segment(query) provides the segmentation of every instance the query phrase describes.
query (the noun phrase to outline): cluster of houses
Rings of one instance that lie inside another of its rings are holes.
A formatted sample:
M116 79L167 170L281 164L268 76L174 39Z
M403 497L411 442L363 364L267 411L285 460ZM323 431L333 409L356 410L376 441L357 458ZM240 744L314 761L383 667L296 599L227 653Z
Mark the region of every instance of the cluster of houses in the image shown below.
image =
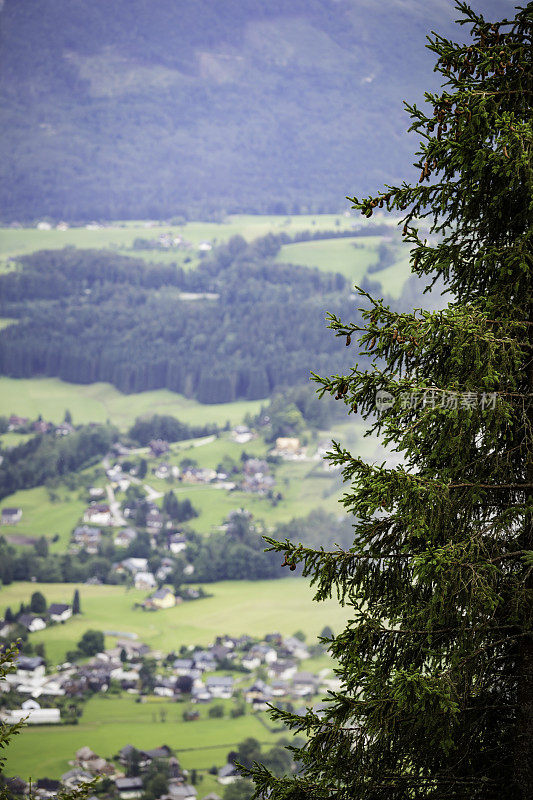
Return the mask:
M12 620L0 619L0 637L5 638L9 635L15 624L22 626L29 632L34 632L45 629L51 623L65 623L72 615L72 608L69 604L56 603L52 603L45 612L38 614L24 611L14 616Z
M298 662L310 656L304 643L295 637L283 637L278 634L269 634L259 643L248 636L236 637L218 637L209 647L184 649L174 660L165 659L165 666L155 671L153 691L155 695L177 699L187 693L193 703L204 703L219 699L231 699L236 687L236 678L231 675L219 675L219 671L232 672L238 676L245 700L255 709L261 710L275 698L299 699L313 696L319 690L319 679L311 673L299 671ZM18 655L15 671L7 676L0 687L3 691L15 690L34 699L49 696L81 696L86 692L107 692L112 680L124 690L134 694L141 692L141 668L145 657L149 656L161 662L164 656L160 653L153 653L147 645L134 639L118 638L115 645L82 664L62 664L54 675L46 675L43 658ZM253 679L253 672L262 666L261 679Z
M69 762L72 767L57 780L46 778L39 779L32 784L32 796L44 800L50 800L62 792L76 790L96 779L107 779L112 783L105 796L124 800L135 800L144 794L144 775L155 762L165 764L168 780L167 792L158 800L198 800L198 791L189 781L188 771L182 769L172 749L166 744L148 750L138 749L127 743L112 759L106 759L99 755L86 745L78 749L73 760ZM137 776L128 776L129 766L134 761L136 765ZM215 793L203 796L202 800L220 800L220 796ZM29 787L20 785L20 794L29 794ZM97 800L93 795L89 800Z
M8 431L30 433L49 433L54 432L59 436L64 436L73 432L74 428L71 423L65 422L57 424L40 419L32 421L28 418L13 414L8 418Z
M144 658L154 659L157 665L149 691L155 695L176 700L186 697L193 705L231 699L237 692L254 711L266 710L268 704L283 701L308 704L315 694L325 688L337 689L336 682L299 669L299 661L310 657L306 644L296 637L284 637L274 632L260 641L247 637L218 636L208 647L182 648L178 657L153 651L145 644L133 638L117 638L115 646L98 654L84 664L60 664L55 674L47 675L43 658L20 656L15 661L16 670L1 681L0 691L13 691L28 696L20 708L2 712L1 722L12 723L24 720L29 724L56 724L62 722L60 710L49 706L50 698L65 696L73 698L86 696L87 692L106 692L114 685L131 694L147 693L142 678ZM36 796L43 800L54 797L60 789L74 789L97 777L108 778L114 786L108 794L121 800L134 800L144 794L143 775L155 759L166 761L169 778L168 793L158 800L198 800L197 788L189 783L187 772L182 770L173 752L165 745L149 750L137 749L128 744L112 759L103 758L86 746L78 750L69 770L57 781L42 778L34 786ZM218 769L217 780L223 786L239 779L239 771L231 761ZM199 713L191 709L187 718L192 721L199 718ZM130 763L134 757L136 776L131 777ZM216 800L217 795L209 795L202 800ZM306 713L303 705L296 713ZM315 709L320 714L320 704Z
M27 700L22 701L20 709L11 709L0 714L0 718L3 722L12 723L25 719L28 724L52 724L61 722L60 712L58 708L50 707L50 701L54 698L65 696L66 692L62 684L62 676L58 674L46 675L44 660L38 656L27 656L19 655L16 660L14 671L7 674L0 684L0 692L15 692L20 696L27 696Z

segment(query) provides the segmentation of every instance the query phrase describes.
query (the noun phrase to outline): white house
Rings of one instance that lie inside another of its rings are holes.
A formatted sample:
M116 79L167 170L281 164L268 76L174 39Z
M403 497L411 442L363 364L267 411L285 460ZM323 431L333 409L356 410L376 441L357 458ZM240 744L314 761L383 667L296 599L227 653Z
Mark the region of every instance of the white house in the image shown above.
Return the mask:
M137 534L135 530L131 528L125 528L116 534L114 538L114 542L115 546L122 547L128 547L131 542L135 540L137 536Z
M26 724L56 724L60 722L60 710L56 708L22 708L7 711L0 714L0 718L8 724L14 724L25 720Z
M124 778L115 778L115 785L121 799L122 800L132 800L141 796L143 792L143 783L141 777L124 777Z
M206 680L206 688L210 693L214 697L225 699L231 698L233 694L234 679L230 677L220 676L209 676Z
M110 508L107 504L95 503L89 506L86 510L83 517L83 522L90 523L97 525L108 526L112 525L113 520Z
M134 580L136 589L145 590L149 590L155 587L157 584L156 580L153 574L148 572L141 572L136 573Z
M72 616L72 607L66 604L52 603L47 610L51 620L61 623L64 622Z
M220 784L225 785L232 783L237 780L240 776L238 771L234 764L230 763L227 763L220 769L218 771L217 779Z
M15 525L21 520L22 516L22 509L16 508L7 507L2 509L1 516L1 523L7 525Z
M5 680L12 686L17 686L22 684L29 687L35 688L39 687L43 684L45 676L45 668L43 659L39 657L33 657L19 656L15 663L17 668L15 673L9 673L5 676Z
M18 616L17 621L20 625L24 626L30 632L35 632L46 628L46 622L40 617L29 613L27 614L22 614Z

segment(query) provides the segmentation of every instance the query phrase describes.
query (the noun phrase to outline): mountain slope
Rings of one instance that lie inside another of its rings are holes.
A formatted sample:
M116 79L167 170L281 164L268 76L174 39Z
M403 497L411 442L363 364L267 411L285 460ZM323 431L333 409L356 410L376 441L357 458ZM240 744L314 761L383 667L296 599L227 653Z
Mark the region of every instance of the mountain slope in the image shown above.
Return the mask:
M424 49L424 37L432 27L456 37L462 31L451 23L457 12L448 0L290 0L195 0L91 0L5 0L1 12L0 50L2 113L0 215L6 220L34 218L45 215L63 219L156 217L236 211L279 212L315 211L343 208L345 194L365 191L384 182L406 177L416 143L404 133L407 121L401 100L421 100L423 91L434 83L432 54ZM509 0L488 0L482 4L490 17L512 11Z

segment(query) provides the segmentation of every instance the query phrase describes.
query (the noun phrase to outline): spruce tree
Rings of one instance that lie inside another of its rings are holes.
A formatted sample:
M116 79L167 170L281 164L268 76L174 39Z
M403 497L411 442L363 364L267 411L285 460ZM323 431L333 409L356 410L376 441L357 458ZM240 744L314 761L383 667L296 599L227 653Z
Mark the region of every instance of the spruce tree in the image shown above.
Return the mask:
M436 55L436 68L444 78L441 92L425 94L429 110L407 105L413 129L421 136L418 185L389 186L368 199L351 198L353 206L369 218L376 207L403 212L402 235L411 247L412 271L430 281L443 280L451 296L444 311L399 313L361 290L361 317L356 323L329 317L335 335L365 358L366 369L355 362L349 374L319 379L321 395L329 393L362 417L388 448L401 456L400 465L369 464L334 441L328 460L341 468L347 486L342 503L355 518L353 548L316 551L295 543L268 541L290 567L299 563L314 585L318 602L334 594L350 609L350 623L330 644L343 687L330 695L324 711L297 716L274 710L273 717L308 735L308 743L294 751L302 769L296 776L278 779L259 765L252 771L258 794L274 800L468 798L523 800L533 797L533 643L532 631L533 513L533 365L532 260L533 210L532 41L533 4L518 9L513 19L490 23L460 2L461 24L469 24L471 37L465 45L433 35L428 46Z
M80 594L78 589L75 589L73 596L72 613L76 615L81 613L81 607Z

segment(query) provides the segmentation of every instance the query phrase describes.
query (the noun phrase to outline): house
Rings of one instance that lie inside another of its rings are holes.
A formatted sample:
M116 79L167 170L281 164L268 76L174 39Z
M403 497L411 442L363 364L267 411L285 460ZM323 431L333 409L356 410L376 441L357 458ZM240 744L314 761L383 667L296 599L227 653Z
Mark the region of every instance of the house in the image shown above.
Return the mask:
M283 647L294 659L303 660L309 658L310 654L305 644L301 640L296 637L288 637L283 640Z
M294 694L301 697L314 695L313 694L317 691L318 683L316 676L308 672L299 672L294 675L292 682Z
M218 770L217 779L220 784L226 785L235 781L240 778L240 774L236 766L232 763L228 763Z
M15 724L24 720L26 724L56 724L60 722L60 710L56 708L42 708L25 708L9 710L0 714L2 721L8 724Z
M225 699L231 698L233 694L234 680L232 677L220 676L209 676L206 680L206 688L210 693L214 697Z
M157 585L156 580L153 574L148 572L140 571L135 574L134 581L135 588L145 591L152 589Z
M52 621L57 622L63 623L72 616L72 610L71 605L54 603L49 606L48 611L49 616Z
M168 442L161 439L157 439L149 442L149 446L152 454L155 457L159 457L164 454L168 452L170 449Z
M163 480L168 478L171 474L171 467L165 463L160 463L153 471L153 473L156 478Z
M15 662L16 668L16 673L9 673L5 676L5 680L12 685L18 685L23 684L28 686L37 687L43 683L45 674L44 660L40 657L36 657L18 656Z
M22 510L18 508L7 507L2 509L1 516L1 524L6 525L15 525L21 520L22 516Z
M84 548L89 553L97 554L101 538L101 530L97 528L93 528L87 525L83 525L75 528L72 535L73 541L79 546Z
M215 658L211 652L207 651L196 651L193 655L194 663L195 667L203 672L206 671L212 671L216 669L216 662Z
M70 789L78 788L81 784L90 782L92 780L92 776L87 772L79 768L73 768L61 776L60 780L63 785Z
M154 532L160 530L163 526L163 516L157 508L151 508L146 515L146 526L149 531Z
M245 701L252 704L256 708L261 707L261 710L266 709L266 703L270 701L272 697L272 692L269 686L263 680L256 680L252 686L245 692Z
M8 426L8 430L11 431L16 430L27 425L29 421L29 419L14 414L9 417Z
M162 800L166 797L169 800L196 800L197 796L197 791L194 786L187 784L170 784L168 788L168 795L163 796Z
M168 540L168 548L172 553L177 554L185 550L187 546L187 540L183 534L174 533L169 535Z
M25 701L21 704L21 709L24 710L37 710L41 708L40 704L35 700L34 699L30 699Z
M170 575L174 568L175 563L172 559L168 558L163 558L160 566L156 573L156 577L158 581L164 581Z
M112 775L115 771L113 765L109 764L105 759L99 756L87 746L85 746L76 751L76 761L79 766L94 775Z
M39 433L47 433L51 429L52 425L44 420L38 420L32 423L32 431Z
M121 649L125 649L129 658L141 658L150 652L149 646L141 642L128 640L117 640L117 647Z
M255 669L260 666L261 662L260 658L256 655L248 654L243 657L241 663L244 668L251 671Z
M176 599L174 594L169 588L161 588L152 594L145 602L145 606L160 609L173 607L176 603Z
M121 800L130 800L141 797L143 790L143 785L142 778L138 777L115 778L115 786L120 796Z
M56 426L55 431L56 436L66 436L74 431L74 427L69 423L64 422Z
M139 572L146 572L148 565L148 559L142 558L131 557L121 561L119 565L134 575Z
M47 778L42 778L37 780L36 785L37 790L36 792L37 796L44 799L47 798L56 798L61 788L61 782L58 780Z
M46 627L46 622L40 617L30 613L26 614L22 614L17 617L17 623L21 625L26 628L29 632L33 632L45 629Z
M160 747L153 748L149 750L144 750L140 752L146 757L151 760L156 760L169 759L172 755L172 750L169 746L165 745L161 745Z
M137 533L134 529L130 528L125 528L116 534L114 538L114 542L115 546L120 547L127 547L137 538Z
M232 437L234 441L240 444L244 444L248 442L253 438L253 434L247 426L243 425L238 425L233 429L232 433Z
M194 663L192 658L182 658L176 659L173 663L173 667L175 671L178 676L191 675L191 672L197 672L194 669Z
M90 487L89 490L89 496L92 500L96 500L101 498L105 496L105 489L101 487Z
M291 679L297 673L297 667L296 662L289 660L279 660L274 663L270 664L268 672L269 677L276 679L287 680Z
M294 437L278 437L273 452L274 455L279 455L285 460L296 460L304 458L305 454L298 438Z
M113 519L109 505L100 503L93 503L85 510L83 517L83 522L106 526L111 526Z

